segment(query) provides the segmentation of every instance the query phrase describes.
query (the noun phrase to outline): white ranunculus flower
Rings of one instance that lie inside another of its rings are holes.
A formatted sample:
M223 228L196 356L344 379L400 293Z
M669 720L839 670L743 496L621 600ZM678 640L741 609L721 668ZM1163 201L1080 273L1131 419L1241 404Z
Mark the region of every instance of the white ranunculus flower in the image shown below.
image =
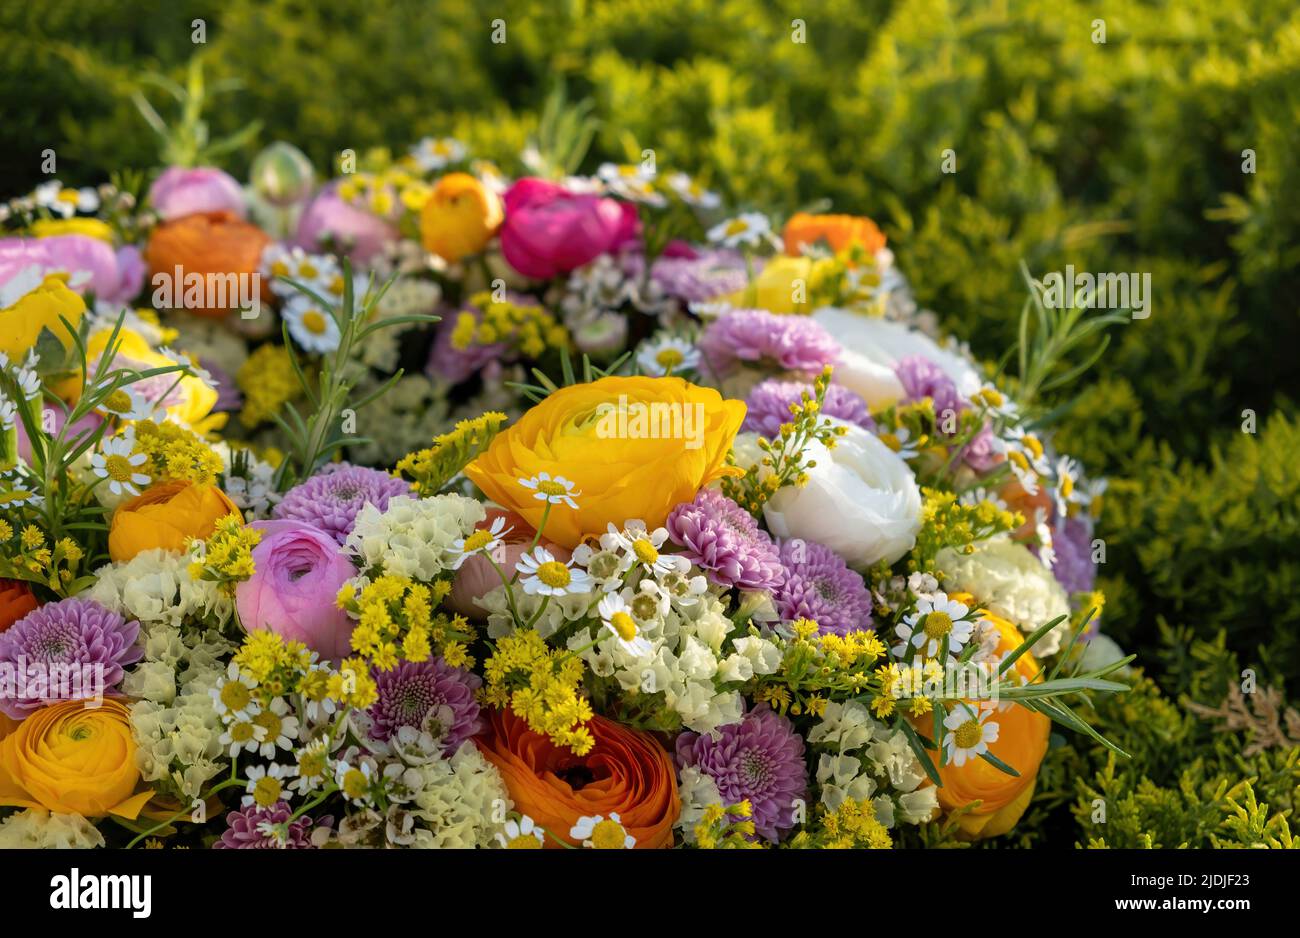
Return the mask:
M845 386L862 396L874 411L903 398L904 390L894 371L894 365L901 359L919 355L933 362L950 377L963 397L969 397L981 388L981 380L974 367L961 355L943 348L926 335L901 323L833 307L824 307L815 311L812 318L824 326L844 349L835 368L835 382Z
M1068 595L1053 576L1025 546L1003 535L980 544L969 555L950 547L940 551L935 560L943 587L950 592L957 591L968 592L993 613L1012 622L1026 635L1055 618L1070 614ZM1067 630L1066 623L1062 623L1037 642L1031 651L1037 656L1051 655L1057 651Z
M810 444L805 456L817 464L809 470L806 486L781 488L767 503L763 511L769 530L778 538L799 538L828 546L853 566L866 567L883 559L892 564L913 547L921 522L921 496L913 474L904 460L868 430L830 418L847 431L832 451L816 441Z

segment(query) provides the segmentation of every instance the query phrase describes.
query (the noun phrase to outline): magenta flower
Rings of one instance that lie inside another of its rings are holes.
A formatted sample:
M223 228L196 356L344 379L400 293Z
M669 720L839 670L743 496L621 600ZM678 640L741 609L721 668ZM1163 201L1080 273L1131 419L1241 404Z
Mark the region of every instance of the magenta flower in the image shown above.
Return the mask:
M809 317L796 315L779 315L764 310L748 309L733 309L725 312L706 327L699 340L699 348L705 361L716 376L723 376L743 364L752 364L780 370L812 374L820 372L825 365L834 363L840 355L840 345L822 325Z
M372 213L348 203L337 194L337 182L322 190L305 208L299 222L296 234L296 244L305 250L319 252L328 246L348 255L356 264L367 265L399 238L399 233L394 225Z
M785 576L776 549L768 534L758 527L754 519L733 501L717 491L706 489L700 491L692 502L680 504L670 514L666 524L670 539L684 549L682 555L707 572L713 581L724 586L748 589L774 589Z
M206 167L186 168L173 166L167 169L154 181L149 190L148 200L160 218L166 221L192 214L222 211L228 211L240 218L245 217L245 201L241 187L235 179L220 169Z
M592 194L576 193L549 181L529 177L518 180L504 195L505 217L500 234L501 250L507 262L522 275L536 279L549 279L583 266L602 254L610 252L634 237L637 223L635 209L632 205Z
M743 257L738 252L730 250L709 250L687 256L671 256L667 252L656 260L651 269L651 277L664 293L688 303L706 301L742 290L748 282L748 275ZM755 259L755 270L761 270L762 259Z
M807 383L767 379L753 388L746 401L747 412L743 430L756 432L772 440L779 436L781 424L791 421L790 405L800 402L803 392L813 395L813 386ZM860 396L843 386L832 384L827 389L822 412L824 416L838 418L871 431L875 431L875 425L865 402Z
M277 520L254 522L251 527L262 532L262 539L252 552L255 569L254 576L236 586L236 608L244 630L269 629L287 640L299 640L328 660L339 660L349 653L353 622L346 612L337 607L336 598L341 586L357 572L331 534L299 521Z
M329 464L314 476L289 490L274 510L275 519L302 521L332 535L341 546L354 526L358 513L369 503L383 511L391 497L412 492L409 484L382 471L343 463Z
M462 743L482 730L484 725L475 693L482 685L482 679L472 672L447 665L441 657L433 657L421 662L402 661L389 671L374 669L372 675L376 681L379 699L367 712L372 721L370 736L387 742L403 725L421 729L426 718L432 715L435 721L448 721L441 724L441 742L448 753L454 752Z
M291 821L292 810L286 802L280 801L267 808L249 807L231 811L227 816L227 829L213 845L213 849L312 849L310 830L313 824L312 818L305 815Z
M822 544L791 538L780 543L779 552L787 574L772 596L784 621L806 618L817 622L821 631L843 635L851 632L869 630L872 626L872 599L861 575L850 569L842 558Z

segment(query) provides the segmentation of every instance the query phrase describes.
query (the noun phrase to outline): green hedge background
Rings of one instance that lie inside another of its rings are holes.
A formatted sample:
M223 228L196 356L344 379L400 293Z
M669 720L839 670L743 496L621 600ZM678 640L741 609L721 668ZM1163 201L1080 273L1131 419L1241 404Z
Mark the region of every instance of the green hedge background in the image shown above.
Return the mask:
M980 355L996 360L1012 340L1024 293L1020 262L1038 275L1073 264L1077 270L1151 272L1152 316L1117 329L1105 360L1067 393L1061 447L1112 479L1102 523L1107 631L1142 659L1146 676L1131 695L1101 704L1097 719L1134 757L1118 761L1080 741L1052 750L1031 817L1012 837L1029 843L1131 846L1286 844L1300 829L1300 714L1285 714L1286 693L1300 694L1300 366L1300 10L1287 0L1148 2L873 0L535 0L330 0L223 0L5 0L0 7L0 168L7 196L38 183L41 149L55 147L64 181L98 183L115 170L156 164L157 142L128 99L146 69L181 78L190 55L202 51L210 78L240 78L245 88L211 113L214 135L262 120L258 141L227 161L238 176L261 144L280 138L299 144L321 168L342 148L403 147L424 134L452 134L511 171L557 81L571 98L590 97L601 125L585 169L653 147L660 168L695 172L740 205L782 210L823 203L880 221L919 298ZM1246 669L1280 696L1248 695L1239 707L1224 696ZM206 21L207 44L192 43L192 20ZM506 43L490 40L495 19L505 21ZM957 173L940 172L946 149L955 153ZM1195 704L1226 708L1218 719L1193 710ZM791 41L801 20L807 42Z

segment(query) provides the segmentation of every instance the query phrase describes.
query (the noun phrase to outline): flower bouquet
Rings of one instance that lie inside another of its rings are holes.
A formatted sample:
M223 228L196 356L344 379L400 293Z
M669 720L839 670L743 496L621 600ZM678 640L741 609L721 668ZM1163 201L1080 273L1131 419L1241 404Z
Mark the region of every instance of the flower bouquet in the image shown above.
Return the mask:
M7 204L0 261L0 846L739 848L883 847L996 837L1012 829L1028 806L1049 740L1097 734L1073 708L1086 694L1120 692L1127 659L1101 634L1093 525L1104 486L1052 446L1041 392L1066 383L1100 355L1109 318L1051 308L1031 281L1017 345L996 369L937 337L936 317L917 308L877 226L862 216L726 214L718 197L685 174L614 163L579 178L581 120L567 137L536 141L513 181L453 140L423 140L403 156L369 153L322 186L300 151L279 143L258 156L246 187L213 165L170 165L155 176L73 191L53 182ZM169 152L212 158L175 140Z

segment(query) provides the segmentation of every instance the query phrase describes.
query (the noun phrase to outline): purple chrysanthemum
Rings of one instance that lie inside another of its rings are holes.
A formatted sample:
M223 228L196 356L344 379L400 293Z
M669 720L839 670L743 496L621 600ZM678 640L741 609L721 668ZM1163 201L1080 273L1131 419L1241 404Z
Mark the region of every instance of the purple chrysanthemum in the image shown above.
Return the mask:
M773 440L780 434L780 426L791 420L790 405L799 402L803 393L814 394L811 384L768 379L753 387L746 401L747 413L743 429L756 432ZM875 425L865 402L858 394L842 386L832 384L827 389L822 414L840 419L874 431Z
M73 598L46 604L32 611L0 635L0 664L9 665L14 673L22 672L25 678L14 696L0 697L0 709L12 719L22 720L50 699L86 699L99 696L116 688L124 676L124 667L140 660L143 651L135 644L141 626L91 600Z
M800 618L806 618L817 622L821 631L843 635L851 632L869 630L872 626L872 599L861 575L850 569L842 558L823 544L790 538L780 543L779 552L787 574L774 593L774 601L783 619L789 621Z
M1069 593L1087 592L1092 590L1095 582L1096 568L1092 558L1092 525L1088 519L1081 517L1056 519L1052 527L1052 541L1055 558L1052 571L1059 584Z
M227 829L213 845L214 848L239 849L312 849L310 838L311 818L305 815L291 821L292 811L286 802L281 801L267 808L250 807L232 811L227 816Z
M671 540L683 548L683 556L709 573L714 581L728 587L734 586L746 589L776 589L784 575L776 548L768 534L759 528L754 519L731 499L714 490L700 490L692 502L679 504L670 514L666 524Z
M676 257L660 256L651 268L651 277L663 293L688 303L708 301L743 289L749 281L743 256L733 250L706 250L693 257Z
M676 740L676 757L679 768L694 767L714 780L724 804L732 805L748 799L752 807L754 827L759 835L771 842L778 841L782 833L794 826L794 807L807 793L808 782L803 740L788 720L761 706L748 713L740 723L722 727L717 738L688 731L681 733Z
M1002 447L996 435L987 423L981 430L977 432L968 444L962 449L961 458L967 465L978 472L988 472L1003 458L1001 454Z
M956 416L965 405L953 380L942 368L924 356L916 355L901 359L895 365L895 372L904 388L906 402L913 403L927 397L932 400L935 414L940 416L949 411Z
M287 492L274 511L274 518L298 521L312 525L334 537L341 544L345 542L358 514L367 503L384 510L392 497L411 493L410 484L379 470L342 463L328 465L315 475Z
M472 672L450 666L439 656L420 662L403 661L389 671L375 670L374 675L377 684L378 700L368 711L372 724L370 735L374 739L388 740L403 726L421 727L432 711L436 719L447 719L451 722L442 726L442 740L445 750L452 753L466 740L480 732L484 725L474 693L482 684L481 678Z
M775 314L764 310L734 309L725 312L706 327L699 340L700 351L709 368L717 374L725 374L741 363L756 363L792 372L815 373L838 360L840 345L821 324L807 316Z

